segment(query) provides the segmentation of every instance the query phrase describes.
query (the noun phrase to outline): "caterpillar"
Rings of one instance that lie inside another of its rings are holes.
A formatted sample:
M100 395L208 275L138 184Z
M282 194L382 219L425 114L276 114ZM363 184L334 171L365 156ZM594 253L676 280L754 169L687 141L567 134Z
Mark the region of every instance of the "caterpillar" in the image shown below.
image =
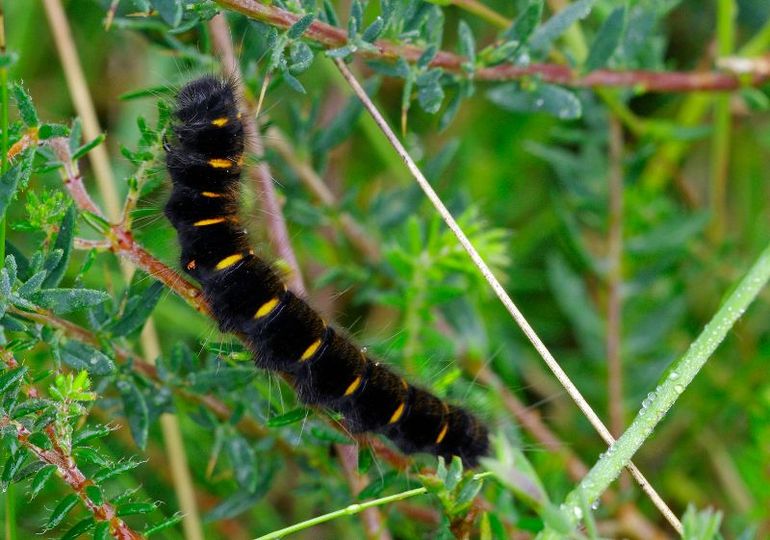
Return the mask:
M308 405L326 407L343 415L347 428L353 433L373 432L386 436L404 453L428 453L449 459L457 454L467 466L475 466L488 449L488 429L478 418L465 409L448 403L422 388L411 384L388 367L372 359L339 330L330 325L302 299L289 290L269 263L256 256L238 219L238 199L244 148L244 132L236 89L231 80L207 76L188 82L177 94L171 137L165 144L167 168L172 181L172 191L164 212L177 232L183 270L199 282L221 331L240 333L253 353L256 365L261 368L289 374L300 401Z

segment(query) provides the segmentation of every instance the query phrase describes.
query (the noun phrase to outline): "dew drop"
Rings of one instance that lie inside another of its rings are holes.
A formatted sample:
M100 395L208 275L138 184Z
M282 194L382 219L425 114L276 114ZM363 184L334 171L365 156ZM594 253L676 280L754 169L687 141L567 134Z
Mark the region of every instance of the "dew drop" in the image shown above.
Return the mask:
M679 376L678 372L674 371L673 371L669 374L668 378L671 380L676 380Z
M578 519L582 519L583 515L583 514L582 510L578 507L574 507L573 511L576 518Z
M674 390L678 393L681 394L684 390L684 386L678 384L674 386Z

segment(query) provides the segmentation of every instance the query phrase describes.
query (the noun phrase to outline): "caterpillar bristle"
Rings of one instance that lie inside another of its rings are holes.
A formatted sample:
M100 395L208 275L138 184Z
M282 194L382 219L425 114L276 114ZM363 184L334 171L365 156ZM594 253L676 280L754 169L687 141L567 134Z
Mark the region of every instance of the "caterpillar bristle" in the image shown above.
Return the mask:
M242 333L254 353L255 363L262 368L291 374L299 399L305 404L323 406L342 413L351 433L374 432L383 434L405 453L425 452L448 458L456 454L469 466L476 466L479 457L488 452L488 430L471 412L447 403L425 390L410 384L384 365L373 361L340 331L331 327L303 300L287 290L275 270L251 251L246 233L237 221L240 176L244 147L244 133L234 81L206 75L189 83L178 92L174 117L173 136L167 145L167 167L174 186L164 212L176 230L181 248L181 267L200 283L221 330Z

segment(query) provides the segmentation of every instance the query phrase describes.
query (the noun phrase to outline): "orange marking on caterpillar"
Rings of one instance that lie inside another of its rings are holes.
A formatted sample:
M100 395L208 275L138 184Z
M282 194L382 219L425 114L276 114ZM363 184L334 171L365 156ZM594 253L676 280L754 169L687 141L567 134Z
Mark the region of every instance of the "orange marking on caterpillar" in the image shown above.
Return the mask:
M201 226L205 226L217 224L224 222L227 219L224 217L219 217L215 218L212 218L200 220L193 223L193 225L197 227Z
M229 159L217 158L213 158L208 160L208 164L214 168L224 169L228 169L232 167L234 163Z
M357 376L353 381L347 388L344 394L344 396L348 396L352 394L357 390L360 385L362 380L362 376Z
M279 302L279 298L276 297L268 301L258 308L254 316L254 319L258 319L266 316L270 313L275 309Z
M186 268L188 270L194 270L196 267L196 262L193 258L193 260L191 260L187 263Z
M305 350L300 359L300 362L304 362L310 359L316 352L319 348L321 344L321 339L317 339Z
M216 127L222 127L226 126L229 122L229 119L226 117L220 117L222 118L217 118L211 121L211 124L215 126Z
M396 423L402 416L404 412L405 407L405 403L403 401L396 409L392 415L388 423L391 424Z
M217 198L224 197L224 194L214 192L206 191L202 191L201 195L208 198Z
M223 259L216 264L216 270L222 270L227 268L235 264L243 259L243 254L239 253L237 254L231 255Z
M443 424L443 426L436 439L435 444L439 444L442 442L446 435L448 430L448 422L447 422Z

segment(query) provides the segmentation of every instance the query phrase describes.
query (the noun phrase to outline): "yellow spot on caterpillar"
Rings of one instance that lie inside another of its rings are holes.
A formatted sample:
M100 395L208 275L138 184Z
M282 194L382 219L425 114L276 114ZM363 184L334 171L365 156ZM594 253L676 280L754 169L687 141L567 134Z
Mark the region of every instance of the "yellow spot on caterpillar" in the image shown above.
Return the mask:
M408 388L408 384L406 380L402 378L401 381L402 384L404 389L406 389Z
M209 165L214 168L222 168L226 169L232 167L233 164L231 160L227 159L217 158L213 158L208 161Z
M264 317L273 311L279 302L279 298L275 297L259 307L254 316L254 319L258 319Z
M198 227L199 226L204 226L216 224L224 222L227 219L224 217L216 217L218 218L213 218L205 219L194 222L194 226Z
M238 112L236 116L236 117L239 121L242 117L242 113L240 112Z
M219 198L224 196L224 194L214 192L206 191L202 191L201 195L208 198Z
M405 403L403 401L397 408L392 415L388 423L391 424L395 423L400 419L404 412L405 407Z
M358 388L359 387L362 380L362 376L357 376L353 381L347 388L344 394L344 396L348 396L354 393Z
M216 266L216 270L222 270L227 268L233 265L243 259L243 254L239 253L227 257L218 262Z
M300 358L300 363L309 360L317 351L321 344L321 340L318 339L312 343L305 351Z
M191 260L187 263L186 267L188 270L192 270L196 268L196 262L195 260Z
M442 442L445 437L448 430L448 423L444 423L443 426L436 439L435 444L439 444Z
M229 119L226 117L220 117L222 118L217 118L213 120L212 120L211 124L217 127L222 127L226 126L229 122Z
M244 161L244 156L245 155L241 154L236 161L236 162L238 166L242 166Z

